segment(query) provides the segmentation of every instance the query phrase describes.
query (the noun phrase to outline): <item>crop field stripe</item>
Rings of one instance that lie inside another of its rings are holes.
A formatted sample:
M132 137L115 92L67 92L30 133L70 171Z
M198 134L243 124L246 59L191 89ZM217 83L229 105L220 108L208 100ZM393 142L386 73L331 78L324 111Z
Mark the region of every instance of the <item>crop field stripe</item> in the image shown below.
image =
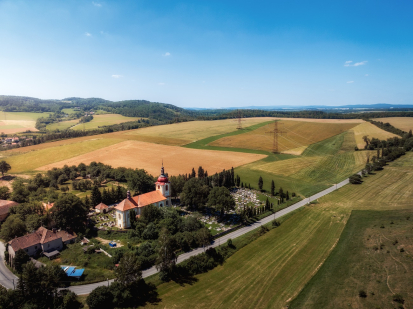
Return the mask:
M265 154L269 154L269 152L249 149L239 148L225 147L213 146L207 145L221 138L226 137L238 135L253 131L259 128L267 125L275 121L267 121L247 127L243 129L234 131L227 133L209 137L183 146L187 148L202 149L216 150L227 151L235 151L233 150L240 152L256 153Z

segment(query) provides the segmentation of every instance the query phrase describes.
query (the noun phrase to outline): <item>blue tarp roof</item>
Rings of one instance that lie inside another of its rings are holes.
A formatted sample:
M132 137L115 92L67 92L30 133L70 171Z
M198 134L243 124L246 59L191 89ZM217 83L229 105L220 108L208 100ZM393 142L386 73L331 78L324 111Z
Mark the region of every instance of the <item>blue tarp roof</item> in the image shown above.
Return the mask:
M75 267L68 267L63 266L61 267L63 270L66 269L66 275L70 277L81 277L83 275L84 269L75 269Z
M84 269L78 269L74 271L70 274L67 275L70 277L81 277L83 275Z

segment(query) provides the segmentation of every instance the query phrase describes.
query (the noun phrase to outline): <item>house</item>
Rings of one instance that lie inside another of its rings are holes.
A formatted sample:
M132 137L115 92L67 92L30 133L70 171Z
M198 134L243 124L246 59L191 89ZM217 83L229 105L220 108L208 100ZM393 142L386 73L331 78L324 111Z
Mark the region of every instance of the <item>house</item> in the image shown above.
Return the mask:
M7 217L9 213L9 209L13 206L19 205L19 203L13 201L5 200L0 200L0 222L4 221Z
M116 226L120 228L130 228L130 216L140 216L142 208L152 204L157 207L171 207L170 183L168 178L164 172L164 167L162 166L161 170L161 174L158 178L156 184L156 190L143 194L132 197L131 198L130 191L127 192L127 197L115 207L116 213Z
M74 243L77 236L75 233L71 233L63 230L57 231L55 229L49 230L41 226L39 229L32 233L24 236L13 239L9 242L8 250L9 254L10 262L11 264L17 251L21 249L25 251L30 257L38 255L42 252L46 254L62 250L64 244Z
M96 206L95 207L95 212L98 213L107 213L108 211L108 209L109 207L103 203L101 203Z

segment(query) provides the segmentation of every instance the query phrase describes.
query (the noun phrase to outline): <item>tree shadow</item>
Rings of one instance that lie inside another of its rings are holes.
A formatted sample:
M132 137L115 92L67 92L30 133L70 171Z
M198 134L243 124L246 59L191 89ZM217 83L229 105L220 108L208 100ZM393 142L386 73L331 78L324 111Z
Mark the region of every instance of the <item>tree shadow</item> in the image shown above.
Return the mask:
M197 282L198 282L198 278L195 277L191 274L189 272L185 267L180 267L182 266L177 265L171 275L171 280L178 284L182 286L184 286L187 284L191 285Z
M6 176L1 177L1 180L6 181L10 181L16 178L16 176L8 175L4 175Z

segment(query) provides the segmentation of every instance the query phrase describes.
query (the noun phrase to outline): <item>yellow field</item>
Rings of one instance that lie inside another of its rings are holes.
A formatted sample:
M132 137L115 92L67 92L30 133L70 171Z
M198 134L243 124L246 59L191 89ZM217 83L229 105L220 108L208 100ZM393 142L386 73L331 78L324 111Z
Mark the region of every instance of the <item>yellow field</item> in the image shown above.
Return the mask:
M362 137L366 135L370 138L375 137L373 138L377 138L381 140L385 140L392 137L399 137L399 136L389 132L383 130L368 122L365 122L358 125L349 131L355 132L354 133L358 149L364 149L365 143Z
M358 123L342 123L298 121L284 120L278 122L278 129L284 132L278 139L279 149L282 152L292 150L295 155L305 150L305 146L318 142L346 131L358 125ZM211 143L210 146L232 147L254 149L268 151L272 151L273 143L273 134L269 133L274 129L274 124L269 124L265 126L248 133L232 136L224 137Z
M7 158L3 157L12 167L9 173L16 173L29 172L47 164L67 159L99 149L119 142L122 140L114 139L105 139L94 137L87 140L83 140L72 143L57 143L52 143L37 145L40 146L44 146L48 145L50 147L40 147L36 150L27 152L20 154L17 152L8 151L3 153L9 155ZM19 148L21 149L30 148L30 147ZM54 146L50 145L54 144Z
M134 135L144 136L148 138L153 137L168 139L170 138L181 140L181 145L183 145L212 136L231 132L236 130L238 123L236 119L227 119L225 120L201 121L195 121L150 127L131 131L131 132L127 134ZM242 122L242 126L245 127L272 120L274 118L262 117L260 118L245 118Z
M48 117L49 113L42 113L20 112L0 112L0 132L8 134L23 132L27 130L34 131L39 131L35 128L36 120L41 117Z
M389 123L393 126L406 132L408 132L411 130L413 130L413 117L390 117L386 118L379 118L374 120L380 121L384 123Z
M235 167L261 159L265 157L265 155L234 152L227 152L207 150L201 150L172 146L160 145L137 141L125 141L120 143L93 151L65 160L43 166L38 170L48 170L54 167L62 167L66 164L70 166L77 165L82 162L88 164L93 161L100 162L111 165L113 167L142 168L154 175L158 175L162 160L169 175L176 175L191 172L192 168L196 169L201 166L211 174Z

